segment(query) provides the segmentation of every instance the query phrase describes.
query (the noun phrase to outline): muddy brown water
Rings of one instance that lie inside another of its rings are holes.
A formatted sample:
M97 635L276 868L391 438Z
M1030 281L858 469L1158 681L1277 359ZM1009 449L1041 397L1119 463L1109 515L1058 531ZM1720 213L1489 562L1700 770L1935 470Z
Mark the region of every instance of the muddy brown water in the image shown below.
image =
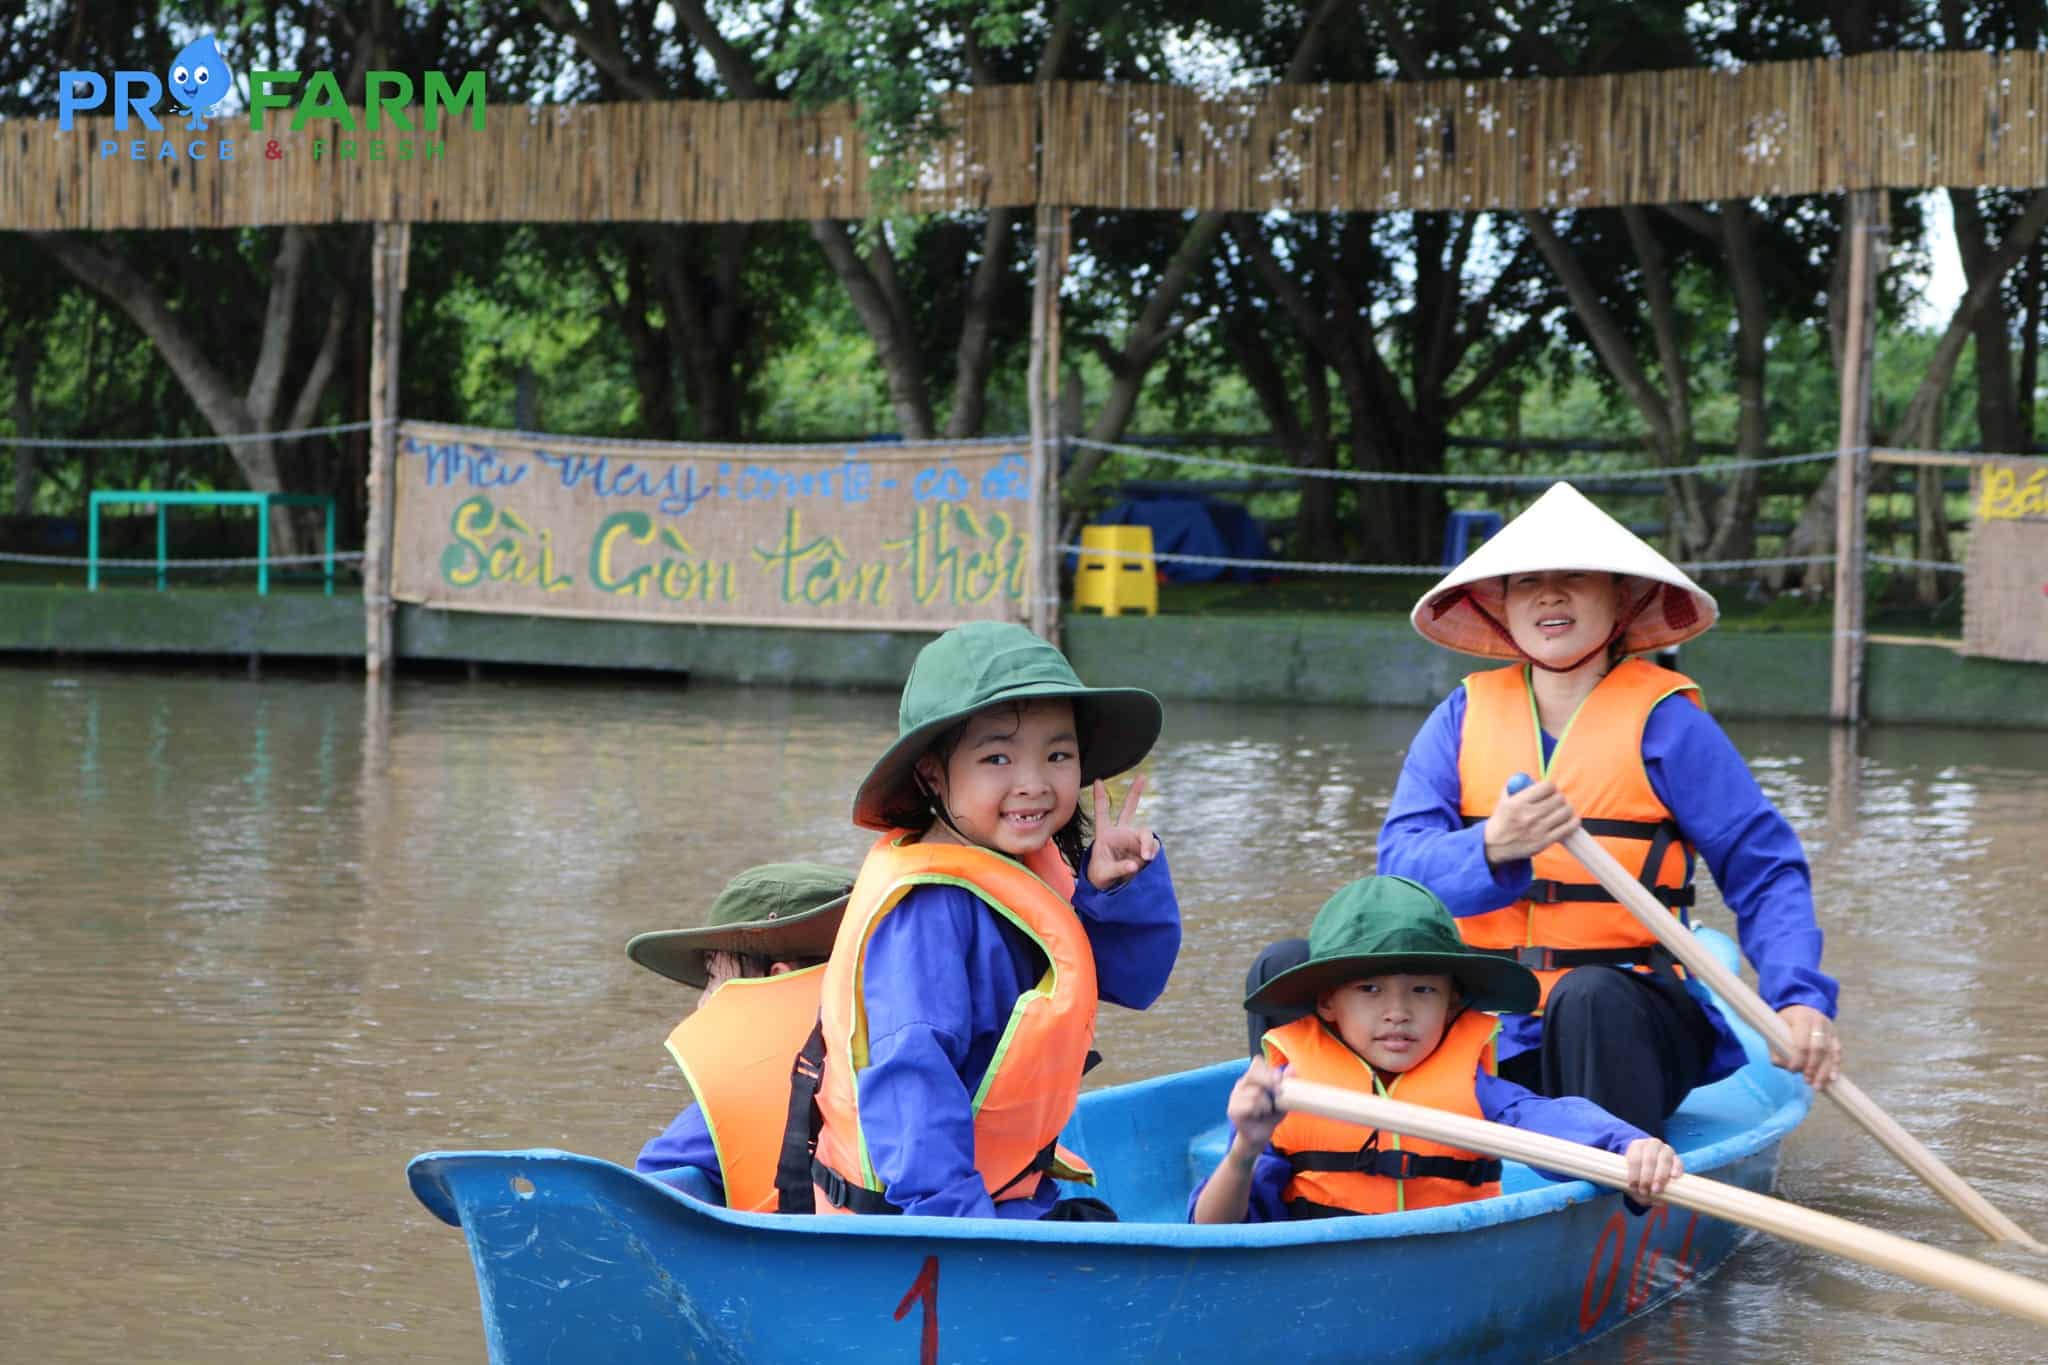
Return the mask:
M414 1203L402 1178L406 1158L427 1148L559 1146L627 1161L682 1101L661 1041L691 993L629 964L620 949L634 931L694 921L723 879L754 862L800 855L855 863L866 842L846 821L850 792L894 730L893 697L689 687L653 681L405 680L380 692L353 678L266 678L35 665L0 667L0 1194L8 1250L0 1290L0 1361L476 1361L485 1354L463 1242ZM1866 732L1855 750L1822 725L1733 724L1732 735L1809 845L1852 1071L1869 1093L2023 1225L2048 1236L2048 929L2042 924L2048 735L1907 729ZM1331 889L1372 869L1374 838L1418 711L1173 704L1143 806L1166 841L1187 918L1187 943L1168 994L1147 1014L1104 1010L1100 1085L1239 1055L1241 971L1260 943L1302 928ZM1813 1252L1755 1239L1710 1281L1576 1355L1599 1361L2048 1359L2043 1332ZM1789 1198L1957 1250L1983 1250L1960 1220L1824 1103L1787 1144L1781 1188ZM2048 1263L1993 1250L1996 1264L2047 1277ZM1708 922L1730 923L1710 891Z

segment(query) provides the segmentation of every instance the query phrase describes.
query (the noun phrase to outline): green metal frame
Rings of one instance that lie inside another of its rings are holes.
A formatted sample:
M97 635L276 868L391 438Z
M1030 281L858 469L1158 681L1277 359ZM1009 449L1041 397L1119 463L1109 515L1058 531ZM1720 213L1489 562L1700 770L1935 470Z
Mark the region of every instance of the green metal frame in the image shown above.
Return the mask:
M103 504L155 504L157 533L156 579L159 592L167 586L167 508L171 506L242 506L258 508L258 594L267 595L269 579L269 512L275 506L323 508L325 513L324 566L325 594L331 596L334 590L335 521L336 499L331 495L272 492L184 492L137 490L100 490L89 495L88 591L98 591L100 572L100 510Z

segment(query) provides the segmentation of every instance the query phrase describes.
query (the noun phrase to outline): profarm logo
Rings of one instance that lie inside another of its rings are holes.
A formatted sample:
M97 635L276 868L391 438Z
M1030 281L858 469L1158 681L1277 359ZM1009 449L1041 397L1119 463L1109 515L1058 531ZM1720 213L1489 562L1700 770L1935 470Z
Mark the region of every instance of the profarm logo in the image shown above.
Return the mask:
M378 70L366 74L364 110L352 110L334 73L259 70L248 73L249 133L259 137L266 132L266 114L290 110L289 131L296 134L312 127L311 152L314 160L414 161L443 159L447 145L434 136L444 120L467 112L471 128L484 130L486 117L485 75L468 71L452 82L444 72L425 72L418 82L405 72ZM117 70L109 77L94 71L64 71L59 76L59 129L71 132L77 114L112 109L114 137L99 141L98 159L140 161L235 161L236 140L208 127L208 114L234 91L233 72L211 34L196 38L175 56L163 75L144 70ZM285 148L274 136L264 140L263 158L281 160ZM158 111L167 106L174 118L168 133Z

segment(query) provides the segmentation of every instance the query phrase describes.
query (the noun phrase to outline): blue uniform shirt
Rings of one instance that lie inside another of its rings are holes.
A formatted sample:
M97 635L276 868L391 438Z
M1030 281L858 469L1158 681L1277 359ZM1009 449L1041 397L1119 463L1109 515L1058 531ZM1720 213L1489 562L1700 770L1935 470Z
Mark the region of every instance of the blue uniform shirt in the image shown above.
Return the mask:
M1031 1198L992 1202L974 1164L971 1096L980 1085L1018 997L1038 984L1045 958L1022 932L962 888L930 884L916 888L880 924L869 939L863 983L870 1063L858 1074L862 1126L874 1167L884 1180L887 1197L908 1213L962 1216L1041 1217L1057 1198L1057 1185L1045 1179ZM1104 893L1079 875L1073 903L1092 947L1101 999L1136 1009L1146 1008L1163 992L1182 937L1178 907L1163 851L1120 887ZM718 1180L716 1153L699 1109L691 1105L642 1150L635 1167L644 1174L696 1165Z
M699 1106L692 1104L679 1113L663 1132L646 1143L635 1162L635 1170L644 1174L655 1174L687 1167L696 1167L707 1176L722 1203L724 1196L722 1173L710 1133Z
M1757 972L1759 994L1775 1009L1798 1003L1834 1015L1838 984L1819 969L1823 937L1814 917L1809 868L1796 834L1758 786L1739 753L1710 715L1687 699L1673 695L1652 708L1643 731L1642 754L1650 785L1707 866L1734 915L1742 951ZM1490 867L1484 854L1483 825L1464 825L1458 760L1467 695L1461 686L1439 704L1419 729L1407 756L1379 839L1378 872L1412 878L1434 890L1456 917L1500 909L1524 895L1534 875L1528 859ZM1503 1015L1496 1055L1504 1059L1540 1045L1541 1016ZM1719 1040L1705 1079L1724 1077L1745 1062L1741 1046L1720 1011L1708 1006ZM1546 763L1557 742L1547 732L1542 738Z
M1584 1098L1547 1098L1481 1070L1475 1071L1475 1093L1483 1119L1623 1155L1633 1141L1649 1136ZM1256 1160L1252 1174L1246 1223L1287 1221L1290 1216L1282 1193L1293 1175L1287 1161L1269 1144ZM1191 1193L1187 1207L1190 1220L1207 1178ZM1540 1171L1547 1179L1567 1180L1575 1177Z

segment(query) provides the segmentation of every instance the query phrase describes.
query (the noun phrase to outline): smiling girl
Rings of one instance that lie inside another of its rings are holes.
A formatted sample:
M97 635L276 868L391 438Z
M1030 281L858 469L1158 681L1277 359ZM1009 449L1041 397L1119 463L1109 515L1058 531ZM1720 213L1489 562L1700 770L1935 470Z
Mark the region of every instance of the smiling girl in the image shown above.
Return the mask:
M1513 662L1469 676L1426 720L1409 750L1379 839L1379 870L1419 879L1444 899L1468 943L1533 967L1544 989L1538 1011L1506 1017L1499 1043L1500 1072L1545 1095L1581 1095L1653 1135L1690 1089L1733 1071L1745 1058L1730 1024L1639 924L1558 843L1581 827L1642 880L1682 922L1694 899L1695 862L1703 859L1731 910L1761 993L1783 1017L1800 1047L1779 1062L1823 1087L1839 1072L1840 1044L1832 1026L1838 986L1824 973L1807 863L1795 832L1762 792L1689 678L1632 656L1688 641L1714 624L1717 604L1684 573L1573 489L1560 482L1421 598L1410 619L1422 635L1455 651ZM1518 772L1541 780L1510 796L1505 787Z
M1018 625L979 623L950 630L921 651L901 696L898 737L864 781L854 801L855 824L883 832L866 857L826 969L820 1018L825 1054L817 1100L822 1119L812 1171L820 1211L1104 1220L1115 1216L1100 1200L1059 1198L1056 1178L1089 1182L1087 1169L1056 1146L1089 1061L1098 998L1142 1010L1162 992L1181 942L1179 910L1159 841L1134 819L1144 778L1135 778L1114 817L1102 781L1139 763L1160 733L1161 705L1140 689L1087 689L1058 650ZM1080 804L1083 786L1092 788L1093 842Z

